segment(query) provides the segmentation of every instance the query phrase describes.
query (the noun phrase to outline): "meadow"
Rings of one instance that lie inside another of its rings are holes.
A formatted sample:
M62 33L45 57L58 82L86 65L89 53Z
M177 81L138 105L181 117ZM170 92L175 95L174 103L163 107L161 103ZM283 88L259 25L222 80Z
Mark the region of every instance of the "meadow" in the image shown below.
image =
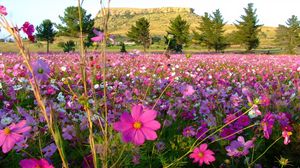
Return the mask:
M100 53L91 53L87 54L87 97L80 97L79 93L85 92L80 71L79 53L69 53L31 54L33 71L37 70L35 75L40 85L40 92L45 104L47 115L53 115L55 124L61 132L61 137L69 167L94 167L88 140L89 135L88 118L84 107L88 106L93 112L91 117L94 128L95 146L97 154L101 156L103 150L101 138L103 134L100 127L104 122L105 107L107 110L107 124L111 125L109 132L110 145L108 163L116 167L197 167L197 165L219 167L263 167L300 165L298 157L300 149L299 99L300 95L300 56L279 56L266 55L204 54L185 55L175 54L168 58L161 54L121 54L115 53L107 54L107 65L100 61ZM62 163L57 148L48 128L45 119L39 110L31 84L32 75L24 65L22 57L17 54L4 54L0 58L0 120L0 136L2 149L0 153L0 166L5 167L18 167L20 161L26 158L45 158L49 164L60 167ZM7 134L7 128L16 127L15 123L21 127L20 135L14 144L4 148L5 140L1 139ZM136 133L132 138L126 130L130 128ZM139 128L147 129L140 136L138 132ZM132 126L125 123L136 119ZM105 69L106 73L105 79L101 72ZM141 120L143 114L147 115L146 119Z

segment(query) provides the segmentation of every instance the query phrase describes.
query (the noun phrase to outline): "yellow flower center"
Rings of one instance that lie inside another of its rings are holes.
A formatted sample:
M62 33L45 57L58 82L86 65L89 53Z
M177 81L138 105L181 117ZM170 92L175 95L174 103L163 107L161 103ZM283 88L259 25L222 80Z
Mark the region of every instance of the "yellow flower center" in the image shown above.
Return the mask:
M35 168L41 168L38 164Z
M12 132L11 131L7 126L4 130L4 134L7 135L8 135Z
M199 152L198 156L201 158L204 156L203 152Z
M136 129L140 129L142 127L142 123L138 121L136 121L135 123L134 121L133 127Z
M288 132L287 135L290 136L292 135L292 132Z

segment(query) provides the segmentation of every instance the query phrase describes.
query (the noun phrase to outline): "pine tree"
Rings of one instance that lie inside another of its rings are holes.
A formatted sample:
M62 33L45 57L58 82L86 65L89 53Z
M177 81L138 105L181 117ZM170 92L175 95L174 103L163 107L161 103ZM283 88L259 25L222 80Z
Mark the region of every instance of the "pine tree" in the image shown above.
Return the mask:
M170 24L169 29L167 32L167 36L165 36L166 42L167 45L168 43L168 50L172 50L178 52L182 52L182 49L184 45L187 45L190 40L189 32L190 24L188 24L186 20L182 19L182 18L179 14L175 19L170 21Z
M37 32L36 36L38 40L45 41L47 42L47 54L49 51L49 47L50 43L53 43L55 35L56 35L56 31L55 31L53 26L55 25L50 21L52 20L47 19L43 21L40 25L36 27Z
M72 6L71 7L67 7L64 12L64 16L59 16L59 17L63 24L59 24L57 27L58 31L59 29L58 35L61 35L74 37L78 37L80 31L79 18L79 12L78 7ZM94 21L91 17L91 14L87 14L87 11L85 10L86 9L80 8L81 11L82 29L83 34L88 34L93 31Z
M288 26L283 25L279 25L276 31L276 42L285 49L284 50L284 51L290 54L294 54L296 53L296 49L300 44L300 35L299 37L300 31L300 22L297 17L298 16L292 15L292 17L287 20L286 25Z
M224 28L225 24L220 11L218 8L214 13L213 11L213 16L212 16L207 13L205 13L203 17L202 15L202 20L199 24L199 27L197 27L197 31L194 32L194 38L201 43L203 43L209 48L207 49L212 49L212 48L217 52L223 51L228 45L224 36Z
M149 21L146 18L142 17L144 18L140 18L137 22L136 20L135 27L133 24L132 26L128 33L127 32L127 37L129 38L137 44L139 44L143 45L144 51L144 52L149 48L151 43L150 32L150 25Z
M239 42L244 45L245 45L247 51L250 51L258 47L260 42L258 37L258 33L261 31L259 27L263 26L258 24L259 20L257 18L256 11L257 10L253 8L253 3L249 3L247 8L244 8L245 13L246 14L241 16L242 21L236 21L239 23L235 25L238 30L236 33L236 37L238 41Z

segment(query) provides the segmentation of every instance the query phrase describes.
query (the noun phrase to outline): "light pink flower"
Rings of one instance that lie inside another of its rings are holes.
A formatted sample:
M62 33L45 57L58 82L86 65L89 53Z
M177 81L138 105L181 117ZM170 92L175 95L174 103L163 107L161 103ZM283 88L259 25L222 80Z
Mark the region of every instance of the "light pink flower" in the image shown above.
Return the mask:
M93 30L94 34L98 35L90 39L94 42L101 42L104 38L104 33L100 32L102 31L98 31L95 29Z
M0 14L6 16L7 15L6 8L5 6L0 5Z
M184 97L185 96L189 96L192 95L195 91L193 88L193 86L189 85L185 86L185 87L182 93Z
M49 164L47 160L43 159L38 160L36 159L23 159L25 160L21 160L19 164L20 164L21 168L54 168L54 166L53 166L50 164Z
M290 137L292 134L292 132L285 130L282 132L282 136L284 139L284 144L286 145L290 143Z
M123 113L119 121L113 124L113 128L118 131L122 133L122 138L124 142L131 142L136 145L141 145L145 142L145 138L147 140L155 140L157 137L155 130L158 130L161 126L159 122L155 120L157 113L155 110L147 109L140 104L138 105L134 105L131 110L131 115L128 113Z
M22 134L27 132L31 130L31 127L26 125L26 121L24 119L17 124L13 123L9 126L0 131L0 148L2 145L2 149L3 153L7 153L8 152L13 148L16 143L21 141L22 140L24 136Z
M192 159L194 159L193 163L194 162L195 163L199 162L199 165L202 166L203 164L204 163L208 165L210 165L210 163L215 161L214 152L206 148L209 146L206 144L201 144L200 147L194 149L193 152L188 156Z

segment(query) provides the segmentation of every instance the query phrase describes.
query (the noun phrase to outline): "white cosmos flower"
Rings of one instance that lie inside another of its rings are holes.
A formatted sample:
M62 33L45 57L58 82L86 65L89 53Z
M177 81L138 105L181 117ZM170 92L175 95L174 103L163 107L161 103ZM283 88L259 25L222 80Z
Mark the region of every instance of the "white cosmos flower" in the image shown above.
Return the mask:
M16 92L17 91L23 88L22 87L21 85L14 85L13 88Z
M61 102L65 102L65 98L62 92L60 92L57 97L57 100Z
M61 71L65 72L66 71L66 67L64 66L63 66L59 69L61 69Z
M9 125L12 121L12 118L10 117L5 117L1 119L1 124L7 126L5 125Z
M101 86L99 84L95 84L94 87L94 89L97 89Z

